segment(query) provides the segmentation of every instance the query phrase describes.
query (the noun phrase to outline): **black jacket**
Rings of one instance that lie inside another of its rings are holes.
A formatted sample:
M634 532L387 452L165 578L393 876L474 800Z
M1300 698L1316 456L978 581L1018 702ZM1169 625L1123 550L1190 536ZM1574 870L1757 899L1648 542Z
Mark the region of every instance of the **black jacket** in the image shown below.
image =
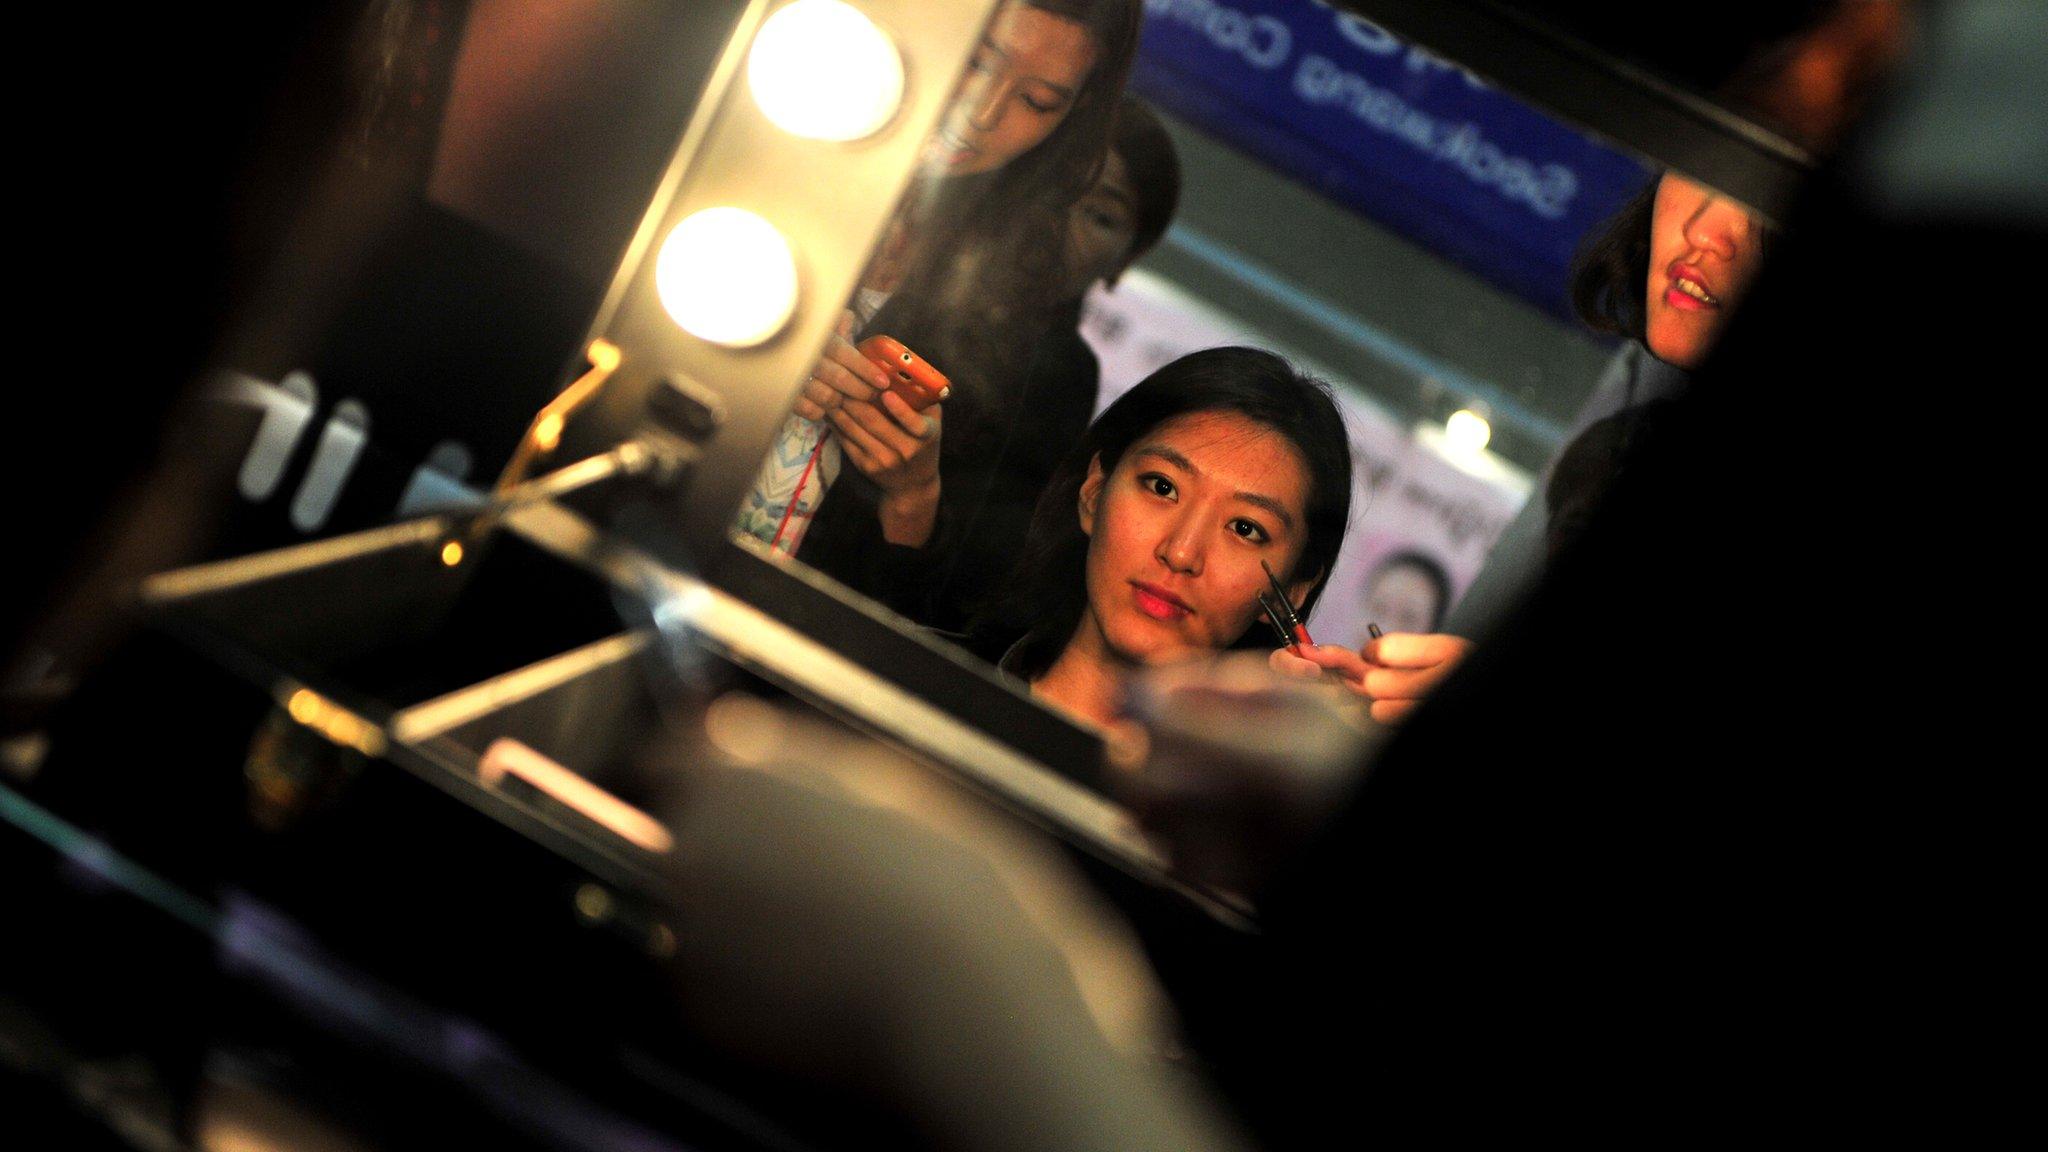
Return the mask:
M1045 337L1029 344L1019 371L1005 380L998 369L966 375L933 360L953 380L953 394L946 403L940 455L941 492L937 526L922 549L890 545L882 539L878 518L879 488L849 465L827 494L798 554L800 560L923 625L947 632L962 632L981 602L998 593L1028 529L1037 502L1062 459L1082 437L1094 412L1099 372L1096 356L1078 333L1079 302L1063 312ZM864 333L886 332L917 348L916 335L890 332L887 308Z

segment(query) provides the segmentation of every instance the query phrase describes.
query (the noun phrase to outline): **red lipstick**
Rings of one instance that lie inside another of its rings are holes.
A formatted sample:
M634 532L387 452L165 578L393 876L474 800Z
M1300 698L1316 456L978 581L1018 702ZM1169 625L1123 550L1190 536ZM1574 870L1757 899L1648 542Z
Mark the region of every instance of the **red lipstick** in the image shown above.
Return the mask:
M1175 620L1193 614L1193 608L1180 598L1162 587L1141 581L1131 581L1139 610L1149 617L1161 620Z
M1706 278L1695 266L1675 262L1667 271L1670 284L1664 295L1665 304L1683 311L1718 309L1721 301L1714 295Z

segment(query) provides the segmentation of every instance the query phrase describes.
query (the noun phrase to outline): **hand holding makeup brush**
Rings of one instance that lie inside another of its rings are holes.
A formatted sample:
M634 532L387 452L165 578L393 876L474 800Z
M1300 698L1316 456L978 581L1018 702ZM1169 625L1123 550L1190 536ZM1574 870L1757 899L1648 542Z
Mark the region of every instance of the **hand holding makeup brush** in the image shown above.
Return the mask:
M1371 640L1357 652L1338 645L1309 645L1274 650L1268 664L1280 674L1303 679L1332 679L1370 703L1370 714L1375 721L1392 722L1408 714L1464 657L1472 645L1464 638L1446 634L1389 633Z

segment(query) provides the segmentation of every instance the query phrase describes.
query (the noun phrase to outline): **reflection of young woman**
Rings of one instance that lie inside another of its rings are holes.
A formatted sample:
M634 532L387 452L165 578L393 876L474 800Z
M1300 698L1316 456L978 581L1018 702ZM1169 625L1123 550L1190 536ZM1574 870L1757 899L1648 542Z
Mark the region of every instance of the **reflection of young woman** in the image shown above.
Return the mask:
M833 538L834 518L827 517L826 537L845 551L864 546L869 560L906 557L910 563L877 565L894 578L868 580L863 588L919 622L949 632L961 632L1010 577L1017 543L1025 537L1036 505L1065 455L1082 437L1097 406L1101 371L1096 355L1079 331L1087 292L1098 283L1110 285L1162 237L1173 215L1180 185L1177 157L1164 127L1144 105L1128 96L1122 100L1109 159L1096 183L1068 213L1064 302L1051 309L1051 320L1027 354L1012 361L1022 367L994 382L1005 402L993 411L991 426L1001 430L1001 442L991 454L954 455L947 461L946 533L923 550L880 550L864 520L843 516L835 523L846 539ZM814 562L843 573L825 543Z
M1262 561L1281 576L1304 615L1312 607L1340 547L1350 511L1350 455L1342 420L1326 389L1271 353L1245 348L1220 348L1190 354L1159 369L1107 408L1065 462L1039 505L1011 593L977 634L994 643L1022 633L1001 661L1005 671L1031 682L1036 695L1085 720L1106 724L1119 706L1124 678L1134 669L1244 645L1264 646L1270 638L1257 631L1257 592L1267 587Z
M1576 312L1595 331L1630 336L1578 418L1580 432L1624 410L1675 395L1710 350L1761 266L1767 245L1763 222L1736 202L1677 173L1666 173L1618 212L1611 224L1579 254L1570 287ZM1334 669L1355 690L1374 701L1374 716L1384 719L1406 712L1442 678L1470 646L1457 636L1391 634L1362 648L1358 665ZM1505 602L1523 579L1525 564L1512 561L1513 539L1526 532L1534 553L1538 540L1558 538L1542 528L1543 506L1529 508L1511 527L1450 625L1469 632L1484 624L1483 613ZM1604 488L1606 478L1580 471L1553 479L1550 504L1582 510L1588 501L1573 485L1590 484Z
M1136 44L1138 0L1014 0L1000 11L924 157L925 181L913 190L867 274L854 310L831 341L795 407L795 417L742 514L740 528L793 552L811 512L824 510L803 548L804 560L886 600L910 581L910 559L890 552L943 548L945 523L980 494L982 474L1001 467L1008 441L1020 438L1006 420L1030 408L1004 386L1020 377L1057 303L1067 209L1088 190L1103 163L1116 104ZM951 378L956 386L949 402L919 414L886 392L887 376L854 348L861 334L894 335ZM829 431L814 471L834 486L807 477L799 492L787 470ZM842 485L835 477L840 454L852 465Z
M1576 313L1594 331L1629 338L1578 417L1575 432L1623 409L1677 393L1709 351L1763 263L1767 233L1762 221L1736 202L1677 173L1668 171L1628 203L1576 260L1569 289Z
M1606 231L1582 253L1572 275L1571 294L1580 317L1597 331L1630 336L1661 361L1686 371L1698 366L1759 269L1765 252L1764 224L1741 205L1677 173L1669 171L1621 210Z

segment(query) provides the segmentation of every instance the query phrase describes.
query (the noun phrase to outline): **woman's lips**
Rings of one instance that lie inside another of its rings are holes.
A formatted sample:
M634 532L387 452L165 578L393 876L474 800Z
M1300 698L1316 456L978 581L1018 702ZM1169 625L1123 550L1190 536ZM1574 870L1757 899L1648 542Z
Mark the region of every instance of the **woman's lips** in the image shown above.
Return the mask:
M942 128L931 137L929 148L930 155L940 162L950 166L956 166L966 161L979 150L948 129Z
M1709 289L1704 277L1694 268L1684 265L1675 265L1668 271L1670 284L1664 295L1664 300L1667 305L1682 311L1699 311L1719 308L1721 302Z
M1140 581L1132 581L1135 601L1140 612L1151 618L1164 621L1181 619L1192 614L1193 610L1187 603L1163 588Z

